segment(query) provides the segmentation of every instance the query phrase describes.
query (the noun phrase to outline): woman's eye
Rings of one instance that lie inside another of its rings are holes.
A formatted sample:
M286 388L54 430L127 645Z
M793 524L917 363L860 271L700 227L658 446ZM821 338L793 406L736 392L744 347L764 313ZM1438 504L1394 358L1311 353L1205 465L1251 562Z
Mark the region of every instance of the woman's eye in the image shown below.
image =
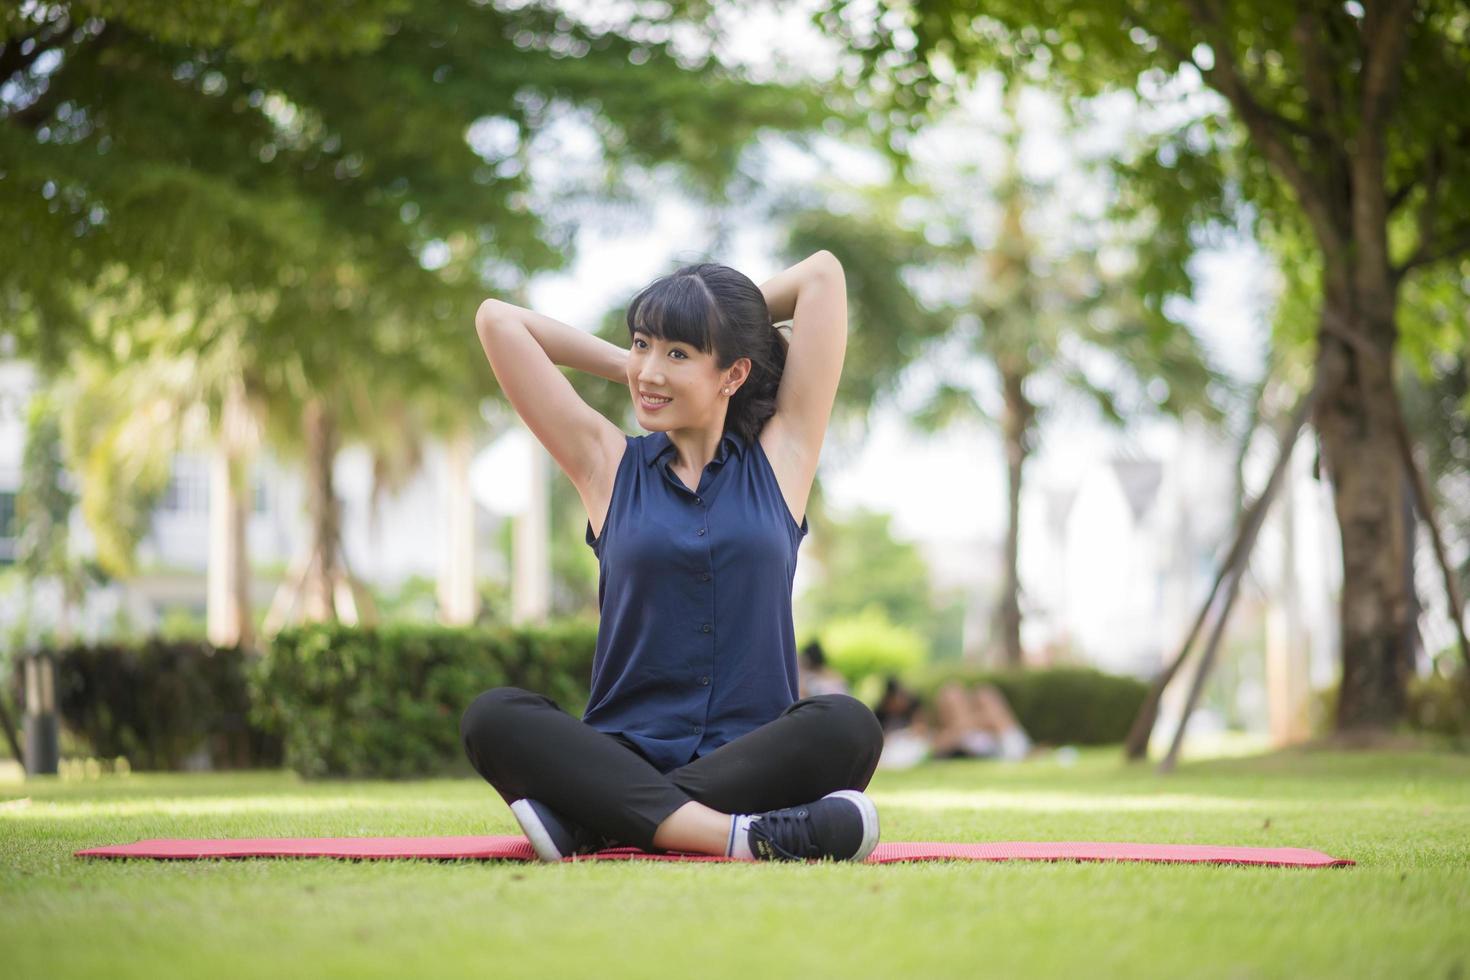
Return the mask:
M671 353L678 354L682 360L688 357L682 351L676 350Z

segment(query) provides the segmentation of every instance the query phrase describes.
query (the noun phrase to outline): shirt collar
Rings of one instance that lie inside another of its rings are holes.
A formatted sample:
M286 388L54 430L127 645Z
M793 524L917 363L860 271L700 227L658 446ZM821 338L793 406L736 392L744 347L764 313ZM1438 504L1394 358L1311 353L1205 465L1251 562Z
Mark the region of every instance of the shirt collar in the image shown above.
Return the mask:
M664 430L652 434L649 440L651 451L647 461L647 465L654 466L666 457L676 455L678 449ZM745 443L739 435L732 430L727 430L719 443L713 462L723 464L731 453L740 458L745 450Z

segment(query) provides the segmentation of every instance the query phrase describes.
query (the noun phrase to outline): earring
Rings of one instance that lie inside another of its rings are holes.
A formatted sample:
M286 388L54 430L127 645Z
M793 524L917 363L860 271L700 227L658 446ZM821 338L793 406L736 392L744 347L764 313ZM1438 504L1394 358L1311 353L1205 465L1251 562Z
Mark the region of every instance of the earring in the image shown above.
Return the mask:
M728 395L729 393L729 389L724 387L723 392L724 393Z

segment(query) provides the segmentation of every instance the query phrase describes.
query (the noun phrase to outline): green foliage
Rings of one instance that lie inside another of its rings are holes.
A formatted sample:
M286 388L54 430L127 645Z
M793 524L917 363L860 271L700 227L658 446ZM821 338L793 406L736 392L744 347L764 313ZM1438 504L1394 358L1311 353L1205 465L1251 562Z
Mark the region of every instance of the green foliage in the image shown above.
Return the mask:
M619 168L675 162L691 184L712 192L734 176L740 150L764 128L802 130L821 122L818 93L749 81L712 59L689 63L636 16L597 32L542 2L503 7L464 0L360 0L327 6L294 2L265 10L205 2L118 4L73 0L10 11L0 25L0 66L7 95L0 105L0 208L18 232L0 245L0 300L24 353L56 359L84 344L138 357L130 318L159 311L191 313L198 344L215 336L218 314L249 324L253 348L301 366L295 380L331 377L344 358L392 362L395 376L485 388L485 375L465 353L467 319L488 280L503 291L523 285L527 274L561 264L573 224L549 225L532 191L577 196L581 187L532 188L529 155L536 137L575 109L588 113L605 158L613 185ZM697 24L709 15L696 4L678 3L671 16Z
M1384 196L1390 259L1398 271L1417 270L1403 281L1410 307L1416 290L1453 296L1456 314L1448 318L1403 315L1397 325L1412 359L1422 360L1423 350L1455 350L1463 345L1464 232L1470 218L1470 159L1445 151L1444 134L1470 126L1470 56L1462 8L1433 0L1396 12L1302 2L1159 6L1121 0L1085 5L1058 0L1000 0L973 18L965 4L884 2L879 20L855 17L857 0L832 0L818 18L861 62L873 122L898 148L979 75L996 70L1012 80L1047 84L1076 97L1129 90L1154 109L1152 129L1115 161L1114 214L1142 219L1153 228L1139 284L1151 307L1188 288L1190 256L1217 228L1248 225L1269 241L1294 243L1278 258L1288 284L1287 334L1299 338L1316 330L1325 247L1337 236L1336 261L1345 259L1357 234L1348 211L1354 200ZM1391 78L1388 115L1374 122L1373 139L1361 139L1370 86ZM1352 186L1345 176L1376 148L1381 134L1383 150L1378 186ZM1372 78L1369 63L1391 66L1382 78ZM1393 60L1394 44L1402 44L1402 61ZM1420 290L1417 279L1437 281Z
M1450 737L1454 740L1463 740L1470 735L1470 684L1465 680L1466 674L1462 671L1448 676L1437 673L1410 679L1406 689L1407 709L1400 725L1401 732L1416 732ZM1314 692L1312 704L1314 729L1323 733L1335 730L1341 688L1335 683Z
M829 663L854 686L870 676L906 672L917 668L927 660L928 650L925 638L918 630L894 624L880 606L873 605L854 615L833 618L822 627L818 636Z
M850 328L834 417L864 418L884 396L891 394L904 371L928 343L949 333L955 325L951 313L925 304L908 285L906 274L939 260L942 252L927 241L922 232L896 220L905 188L896 186L865 199L857 210L845 195L834 194L827 200L799 207L786 203L775 217L786 226L785 258L794 262L823 248L833 251L842 263L847 287Z
M17 546L17 566L29 580L58 576L69 579L75 574L74 564L68 554L68 519L76 497L64 468L57 406L48 393L38 392L27 406L25 446L21 463L21 481L15 504L15 521L20 530Z
M914 688L929 699L944 683L957 682L966 685L993 684L1005 697L1023 728L1037 743L1052 744L1102 745L1122 742L1146 696L1149 685L1138 679L1107 674L1093 669L1064 667L1029 671L993 672L971 667L955 666L935 669L919 676Z
M217 768L287 765L305 776L419 777L466 768L458 733L459 716L478 693L495 686L514 685L548 694L571 712L579 712L585 701L596 637L596 623L568 621L542 628L447 628L403 623L372 631L327 624L282 632L263 656L236 648L213 648L202 640L151 638L135 644L78 645L47 651L57 664L58 706L64 726L100 757L126 756L134 770L175 769L195 750L207 746ZM24 704L23 671L16 668L8 686L13 703Z
M158 637L165 642L178 643L192 641L198 643L204 642L207 635L207 623L203 615L186 605L174 605L162 613L157 629Z
M281 632L251 672L252 721L283 740L286 764L304 776L410 778L464 770L466 766L458 731L459 717L480 692L497 686L518 686L549 695L569 711L579 712L584 704L596 640L596 624L570 622L535 629L455 629L403 624L370 631L330 624Z
M930 572L917 545L893 537L892 515L860 508L848 515L827 514L821 525L821 545L813 549L813 556L820 563L823 574L822 584L802 594L803 621L811 622L815 628L838 617L855 615L875 606L888 621L916 629L931 615Z
M371 591L382 623L431 622L437 609L437 583L432 577L421 575L408 576L394 591L375 587Z
M1408 716L1411 727L1420 731L1463 738L1470 738L1470 674L1461 670L1457 675L1445 676L1438 674L1413 679L1408 686L1409 707Z
M244 390L276 453L288 458L300 449L302 402L319 396L330 404L346 439L368 442L378 476L391 483L415 466L428 436L465 425L466 410L495 390L468 323L488 288L504 293L523 288L529 276L565 262L578 217L557 209L620 190L624 170L667 164L696 191L717 197L738 174L742 149L765 130L805 131L823 118L820 92L753 81L711 59L689 60L639 12L595 31L547 3L492 4L462 0L353 0L333 4L66 1L7 8L0 24L0 209L13 233L0 239L0 320L24 356L75 369L79 353L114 385L78 405L72 469L87 476L84 506L106 568L125 575L163 461L181 443L180 420L205 413L207 440L221 439L220 406L226 391ZM549 149L537 140L574 116L602 143L590 177L555 167L546 181L531 179ZM702 3L677 2L654 19L698 26L711 14Z

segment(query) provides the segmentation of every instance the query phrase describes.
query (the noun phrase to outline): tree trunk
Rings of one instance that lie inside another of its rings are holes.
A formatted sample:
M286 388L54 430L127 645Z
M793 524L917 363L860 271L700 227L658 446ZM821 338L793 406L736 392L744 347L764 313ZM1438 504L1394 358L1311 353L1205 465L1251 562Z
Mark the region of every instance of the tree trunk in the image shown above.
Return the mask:
M340 504L333 488L332 471L339 444L339 436L333 411L320 399L314 399L305 406L304 419L307 454L307 505L311 528L311 554L303 592L303 618L309 622L323 622L335 619L334 591L339 577L338 560L341 544Z
M216 446L211 463L211 476L206 616L208 641L215 646L245 645L250 642L250 622L245 531L246 514L245 493L241 486L244 468L241 460L232 454L228 446Z
M469 430L459 430L446 443L447 472L444 487L444 549L438 584L439 620L446 625L469 625L475 621L478 604L474 576L475 532L474 505L470 487L470 466L473 453L473 443Z
M1028 453L1028 436L1034 409L1026 398L1023 389L1025 378L1024 372L1003 370L1002 376L1005 409L1002 423L1007 463L1008 495L1008 517L1006 533L1000 619L1000 629L1004 664L1008 667L1020 667L1023 663L1023 652L1020 639L1021 616L1019 602L1018 552L1019 548L1019 506L1021 495L1023 469Z
M1408 641L1412 606L1404 574L1409 529L1405 521L1404 483L1395 429L1397 395L1393 385L1392 356L1395 333L1392 291L1367 289L1361 281L1349 288L1350 275L1331 276L1325 292L1317 366L1322 388L1314 419L1321 443L1323 462L1330 478L1342 544L1343 572L1340 617L1343 671L1335 721L1339 733L1389 730L1405 716L1407 683L1413 670L1413 650Z
M551 586L550 557L550 488L548 472L550 457L538 442L530 440L530 465L528 476L530 486L527 511L514 519L512 549L512 620L515 624L544 623L549 615Z
M1296 509L1293 479L1289 478L1280 493L1278 512L1281 545L1279 586L1267 604L1266 629L1266 663L1268 726L1273 747L1282 747L1306 741L1310 736L1310 663L1301 613L1296 563Z
M222 415L218 441L211 462L210 512L209 517L210 534L207 573L207 637L214 646L251 646L254 640L249 589L249 566L246 533L250 505L245 428L248 424L242 391L233 389L227 393Z

